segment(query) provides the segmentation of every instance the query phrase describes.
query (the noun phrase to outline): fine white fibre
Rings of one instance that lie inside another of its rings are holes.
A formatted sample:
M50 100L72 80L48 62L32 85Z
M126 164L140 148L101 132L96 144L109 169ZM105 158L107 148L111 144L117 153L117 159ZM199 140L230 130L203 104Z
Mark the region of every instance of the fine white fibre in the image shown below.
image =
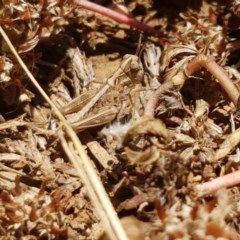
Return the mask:
M113 144L116 145L117 148L120 148L122 145L124 138L126 134L133 124L132 121L126 122L127 123L122 123L115 121L117 122L114 122L110 125L105 127L101 130L100 134L105 136L107 139L108 143L112 143ZM116 143L114 144L114 140Z

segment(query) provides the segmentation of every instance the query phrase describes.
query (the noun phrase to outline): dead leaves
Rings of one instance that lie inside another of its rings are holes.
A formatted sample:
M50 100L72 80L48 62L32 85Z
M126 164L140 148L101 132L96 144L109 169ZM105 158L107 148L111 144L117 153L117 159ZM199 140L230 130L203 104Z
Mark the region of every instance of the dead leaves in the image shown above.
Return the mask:
M152 119L147 117L139 118L135 123L134 122L127 132L124 137L123 144L125 147L125 151L129 161L132 163L146 165L152 163L158 159L160 155L160 151L158 150L156 146L148 146L150 140L152 136L159 138L163 143L168 144L172 138L171 133L167 130L165 126L160 120L156 119Z
M229 100L237 103L239 77L234 58L229 58L229 54L234 53L239 46L228 43L227 29L233 30L231 22L234 17L230 11L238 15L238 4L234 3L231 11L218 3L211 5L204 2L202 11L197 12L189 11L180 14L184 21L175 20L174 27L163 26L163 29L169 29L169 39L175 38L175 43L171 45L171 39L162 45L163 40L150 39L148 43L143 42L139 50L139 56L127 54L116 61L120 64L116 70L112 70L107 63L123 56L121 49L135 51L135 42L128 43L127 38L131 30L120 29L110 21L103 24L104 20L91 14L73 8L63 1L26 2L22 1L14 2L8 0L0 12L2 17L1 23L6 28L15 45L48 93L74 128L84 145L84 149L96 165L95 169L99 174L111 196L117 211L121 214L133 213L138 217L144 219L145 223L134 217L128 217L122 221L130 237L135 239L196 238L201 239L214 238L237 239L234 230L229 227L237 219L228 215L232 206L232 198L228 192L215 197L218 201L218 205L198 198L206 194L213 194L217 189L214 179L224 187L231 187L238 183L238 177L228 186L228 177L235 177L239 158L235 152L239 143L239 123L236 119L237 130L231 132L227 117L232 110ZM21 108L17 110L26 114L21 118L15 118L15 111L5 118L0 125L1 135L0 152L1 170L0 175L2 192L0 198L0 220L3 226L0 230L3 235L25 234L30 236L33 231L37 235L52 238L56 236L67 236L73 239L81 237L96 238L101 234L92 232L96 228L101 229L97 218L75 169L67 160L63 138L72 150L74 157L81 160L64 134L61 123L56 119L48 105L43 103L37 92L31 93L32 87L28 84L3 43L2 49L7 54L0 58L1 97L8 105L18 104ZM91 46L94 46L94 57L102 61L98 54L102 53L107 61L102 72L108 77L97 79L94 66L89 60ZM144 1L130 2L133 8L141 6L151 11L151 4ZM114 45L126 40L123 47L113 53L110 44L114 39ZM222 91L216 89L211 83L215 79L222 87ZM156 9L147 16L152 19L158 11ZM20 182L13 182L17 175L22 177ZM206 89L201 89L201 82L205 83ZM39 188L44 179L46 187ZM223 23L221 17L228 11ZM111 54L103 52L106 47ZM52 220L50 226L46 219ZM116 30L121 37L115 36ZM47 52L48 46L53 51ZM215 92L214 97L208 92ZM228 173L227 178L221 177ZM11 19L11 13L16 17ZM230 100L225 98L225 92ZM114 25L117 29L111 29Z

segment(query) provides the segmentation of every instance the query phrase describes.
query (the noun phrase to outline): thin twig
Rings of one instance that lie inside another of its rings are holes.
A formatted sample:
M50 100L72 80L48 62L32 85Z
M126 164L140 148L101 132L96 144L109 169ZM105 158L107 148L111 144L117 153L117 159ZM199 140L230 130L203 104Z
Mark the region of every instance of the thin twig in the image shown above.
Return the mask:
M87 188L87 191L89 191L89 196L104 225L105 229L107 233L110 237L110 239L121 240L126 240L128 239L124 230L114 209L102 184L100 179L96 173L91 162L91 161L86 153L84 148L75 132L68 122L57 107L51 100L41 87L20 57L10 40L1 26L0 27L0 33L8 45L13 54L28 77L34 85L39 92L48 103L51 107L54 113L62 123L65 129L67 134L72 141L77 153L81 159L70 158L71 162L78 171L80 177L85 186L91 186L91 189ZM96 198L101 204L101 209L99 209L99 204L95 202ZM86 178L81 178L83 171L84 171ZM110 224L106 224L107 221ZM114 236L111 234L114 233ZM106 218L108 219L106 222Z
M70 160L73 159L78 159L78 155L77 157L74 150L74 148L71 143L72 142L68 143L65 138L63 132L59 131L59 135L61 142L63 148L66 154ZM94 190L89 182L86 182L85 188L86 186L89 195L93 200L94 198L95 205L98 210L102 209L101 205L99 200L94 193ZM81 178L82 179L87 178L87 176L85 172L83 171L79 171L79 175ZM109 236L113 237L114 239L114 233L110 227L109 232ZM105 219L105 225L109 225L109 219ZM105 213L100 213L101 215Z

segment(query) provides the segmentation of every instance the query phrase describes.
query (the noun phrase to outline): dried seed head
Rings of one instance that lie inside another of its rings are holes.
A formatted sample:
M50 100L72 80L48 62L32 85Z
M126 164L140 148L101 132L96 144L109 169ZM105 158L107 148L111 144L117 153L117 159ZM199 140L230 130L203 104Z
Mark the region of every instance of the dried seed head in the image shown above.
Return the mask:
M22 232L23 236L30 234L34 231L38 236L42 236L48 238L56 233L52 229L58 229L58 232L64 232L66 229L61 226L62 218L63 216L56 206L53 212L49 207L50 204L55 205L61 204L62 200L59 200L59 202L55 202L56 199L52 199L46 194L42 194L42 189L40 189L41 195L33 188L24 187L24 190L20 184L18 177L16 180L16 186L13 194L6 191L3 191L0 195L0 210L1 234L5 230L8 234L8 236L15 236L16 232L20 233L19 238ZM59 233L55 234L59 236ZM66 231L65 234L66 237Z

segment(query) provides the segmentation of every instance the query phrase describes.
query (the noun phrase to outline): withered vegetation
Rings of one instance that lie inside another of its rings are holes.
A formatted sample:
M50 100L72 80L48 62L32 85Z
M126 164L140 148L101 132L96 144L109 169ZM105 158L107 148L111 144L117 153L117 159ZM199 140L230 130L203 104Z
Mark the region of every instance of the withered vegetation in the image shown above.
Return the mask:
M131 239L141 240L172 239L240 239L240 152L239 148L240 137L239 104L240 78L240 2L236 0L212 1L186 1L128 0L124 1L46 0L41 1L1 0L0 5L0 24L29 70L55 105L65 117L79 138L89 159L90 170L100 178L96 186L104 186L108 196L106 202L110 200L124 228L115 230L114 222L110 224L113 230L107 229L103 220L111 215L98 208L98 201L94 201L95 186L91 186L73 163L72 157L81 163L83 157L72 142L65 123L59 119L53 107L36 88L3 37L0 43L0 215L0 240L69 239L90 239L107 240L116 234L116 239Z

